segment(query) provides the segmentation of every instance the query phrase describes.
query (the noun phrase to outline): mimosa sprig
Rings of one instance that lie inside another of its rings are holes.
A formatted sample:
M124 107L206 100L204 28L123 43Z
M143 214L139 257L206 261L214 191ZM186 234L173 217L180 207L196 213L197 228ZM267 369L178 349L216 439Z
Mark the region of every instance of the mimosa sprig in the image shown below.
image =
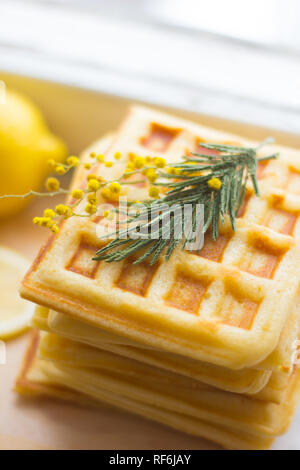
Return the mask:
M154 186L169 189L164 197L154 200L143 201L142 210L134 217L129 217L125 223L126 228L117 232L117 237L99 250L94 258L96 260L104 260L108 262L119 261L132 256L143 249L143 253L134 261L135 265L150 257L150 265L154 264L165 249L165 259L169 259L175 248L180 243L185 250L187 243L195 241L195 237L192 233L197 221L197 205L201 203L204 207L203 235L210 227L213 241L219 237L219 224L224 222L224 216L228 214L234 231L236 227L236 218L245 196L247 181L251 179L255 194L259 196L259 191L256 173L258 160L264 161L279 157L277 153L258 159L257 154L257 149L214 144L200 144L202 148L213 151L214 155L193 153L189 156L185 156L183 162L176 163L168 166L169 171L159 172L158 179ZM174 204L181 207L188 204L192 206L192 214L188 221L183 217L178 221L173 210ZM130 234L136 231L136 227L133 223L135 218L139 220L139 238L134 240L130 239ZM177 223L181 224L182 239L175 238L176 228ZM170 238L164 237L167 232Z
M59 177L82 164L87 171L85 187L71 190L61 188L59 180L55 177L49 177L45 184L47 192L30 191L22 195L2 195L0 199L11 197L25 198L30 196L49 197L64 194L71 196L69 203L56 205L55 210L49 208L45 209L43 216L33 218L34 223L48 228L55 233L59 232L59 221L71 217L90 217L95 215L99 208L99 192L106 201L114 202L118 201L124 186L136 184L146 179L151 185L148 192L149 198L139 203L135 214L128 213L121 208L110 211L127 214L120 224L115 238L96 253L95 260L104 260L108 262L118 261L136 255L135 263L139 263L150 257L150 264L154 264L163 251L168 260L176 247L180 243L183 249L195 239L194 231L198 218L197 205L202 204L204 208L202 234L210 228L213 240L217 240L219 233L219 224L223 223L225 215L229 216L233 230L236 230L236 218L243 201L248 180L252 181L255 194L260 195L256 174L257 162L277 158L278 153L257 159L257 150L270 141L266 140L257 149L230 145L208 144L200 144L204 153L193 153L183 157L182 161L168 165L162 157L143 157L131 154L124 173L118 178L108 181L90 171L94 168L92 163L81 163L76 156L69 157L65 164L58 164L53 160L48 161L50 166ZM182 209L187 204L192 207L190 219L177 218L173 212L174 205ZM104 156L91 152L90 158L107 167L113 166L113 161L105 161ZM137 218L139 222L139 236L133 240L130 236L136 229ZM86 201L83 211L77 211L77 207L82 201ZM132 175L141 175L141 180L130 180ZM117 151L114 156L115 160L120 160L121 154ZM181 239L175 236L181 228ZM103 214L107 218L111 213L106 210ZM128 207L135 203L131 202Z

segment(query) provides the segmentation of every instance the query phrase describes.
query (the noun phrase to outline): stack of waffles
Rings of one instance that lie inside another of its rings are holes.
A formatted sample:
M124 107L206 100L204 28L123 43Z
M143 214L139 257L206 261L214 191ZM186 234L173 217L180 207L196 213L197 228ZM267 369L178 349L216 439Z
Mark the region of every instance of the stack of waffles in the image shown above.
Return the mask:
M250 185L234 231L226 221L220 228L221 234L215 243L207 236L200 252L176 250L168 262L162 257L153 267L146 261L138 265L132 264L132 259L111 263L92 261L95 251L105 243L100 233L107 233L107 220L99 215L89 218L72 217L63 222L59 234L53 235L41 250L24 280L21 289L21 296L37 304L31 341L16 386L18 392L34 395L46 394L90 404L105 402L191 434L207 438L227 448L244 449L265 449L271 446L274 438L286 430L293 416L300 391L300 374L296 366L296 352L299 332L300 228L300 153L292 149L269 145L259 151L259 157L280 151L280 158L259 165L258 174L261 196L256 198ZM132 108L118 132L100 140L84 152L82 160L88 159L91 151L105 155L105 161L115 161L111 169L100 164L89 170L80 167L73 182L74 188L84 184L89 171L110 180L122 175L132 154L144 156L161 156L171 163L180 160L182 156L199 149L199 142L220 143L256 147L257 143L148 109L136 106ZM148 195L147 183L139 178L139 183L125 186L128 200L144 200ZM116 152L121 152L121 159L116 162L113 158Z

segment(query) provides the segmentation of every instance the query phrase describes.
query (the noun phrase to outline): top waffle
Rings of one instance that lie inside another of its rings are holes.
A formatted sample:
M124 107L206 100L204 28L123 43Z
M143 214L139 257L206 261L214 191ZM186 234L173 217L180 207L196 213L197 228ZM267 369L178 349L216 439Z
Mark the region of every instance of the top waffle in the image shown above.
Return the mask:
M292 309L299 285L300 249L298 241L300 234L300 155L295 150L269 145L261 151L261 156L279 150L282 158L259 166L261 198L254 197L250 187L241 212L237 229L234 233L226 223L222 228L220 238L214 243L207 237L203 248L198 254L178 249L167 263L162 259L153 267L146 262L134 267L129 260L113 264L91 261L96 249L104 244L99 238L104 222L99 216L92 220L73 218L64 222L59 234L50 238L23 281L21 293L26 298L144 344L200 360L235 369L253 366L267 358L276 347L283 327ZM106 178L112 179L122 175L131 152L140 155L162 156L169 161L178 161L183 154L197 150L198 142L231 143L253 146L258 144L236 136L221 132L140 107L133 107L112 144L106 152L106 159L111 160L116 151L122 152L122 159L110 169L100 166L96 171ZM147 190L144 183L128 189L128 199L143 199Z

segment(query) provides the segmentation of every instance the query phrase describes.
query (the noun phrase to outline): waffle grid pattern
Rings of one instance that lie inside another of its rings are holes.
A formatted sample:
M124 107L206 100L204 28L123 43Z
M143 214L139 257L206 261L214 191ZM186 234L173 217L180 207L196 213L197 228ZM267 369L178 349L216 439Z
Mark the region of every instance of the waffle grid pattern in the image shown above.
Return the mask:
M63 243L72 248L69 258L60 266L62 287L67 293L70 289L69 281L74 275L88 278L92 290L101 285L110 294L118 295L121 302L123 296L126 304L135 296L134 304L142 315L148 304L155 303L156 311L164 312L174 320L178 319L192 329L198 319L208 330L216 334L221 326L232 329L239 329L241 339L256 326L256 333L262 335L270 326L270 319L275 306L278 315L272 321L277 341L297 290L297 285L295 273L300 265L300 253L296 241L300 235L300 157L285 151L279 160L260 165L259 170L261 197L257 199L249 186L244 208L240 214L237 230L234 234L227 223L221 229L221 235L217 242L210 241L208 236L202 250L198 253L176 251L168 263L159 262L153 269L145 262L134 268L129 260L111 265L90 259L103 242L99 243L99 227L107 222L100 217L92 221L67 221ZM97 172L109 180L122 174L131 154L162 156L169 162L176 161L188 151L197 151L199 141L233 143L221 133L211 135L195 125L180 125L181 121L163 118L155 113L136 108L128 119L117 138L108 151L106 157L112 160L116 150L122 153L122 160L109 169L99 165ZM127 187L127 199L143 199L147 193L147 187ZM274 151L270 148L261 154ZM66 232L72 232L73 236L67 236ZM230 347L231 336L226 344ZM281 298L284 290L285 302ZM240 145L246 145L243 139Z
M244 221L247 228L243 228L244 237L240 237L240 232L233 234L231 229L224 230L216 242L210 240L210 235L206 235L204 246L201 251L193 254L207 260L230 266L235 265L242 271L266 279L274 279L279 268L286 254L294 245L289 238L277 234L293 236L299 221L300 209L300 200L294 200L294 207L288 204L289 198L274 191L267 191L268 179L274 179L278 173L281 179L277 181L277 187L292 194L300 192L300 172L299 176L299 188L295 183L296 170L280 162L280 171L278 171L278 161L259 163L258 176L262 190L267 186L264 197L260 200L251 195L252 191L249 187L245 207L241 210L240 219ZM124 153L129 157L133 147L135 154L142 155L148 154L164 156L167 161L174 161L189 152L206 152L198 144L205 141L204 137L188 135L186 130L164 126L157 122L151 122L144 134L134 136L132 145L128 142L128 151ZM213 278L197 278L185 274L183 269L189 254L178 254L178 261L174 267L172 287L165 296L166 304L183 311L198 314L203 298L209 297L209 290L214 291L218 281L213 282ZM226 288L226 276L218 290L227 296L220 309L216 302L213 310L220 311L216 318L223 319L226 324L250 330L261 300L259 297L254 298L242 294L242 288L238 294ZM146 296L158 268L149 266L146 262L139 266L132 266L132 260L124 262L115 285L120 288L138 295ZM91 261L95 248L81 242L77 251L73 257L77 261L81 258L79 254L84 253L83 263L76 266L72 265L66 268L95 279L100 263ZM209 265L199 260L195 272L204 272ZM239 251L238 259L233 259L232 251ZM247 280L241 281L247 292ZM268 228L277 233L270 233L263 228ZM253 229L253 223L260 226ZM239 243L241 250L235 249ZM100 165L96 171L101 172ZM240 272L241 280L244 275ZM188 146L192 142L194 147ZM232 143L225 140L223 143ZM98 218L97 222L104 220Z

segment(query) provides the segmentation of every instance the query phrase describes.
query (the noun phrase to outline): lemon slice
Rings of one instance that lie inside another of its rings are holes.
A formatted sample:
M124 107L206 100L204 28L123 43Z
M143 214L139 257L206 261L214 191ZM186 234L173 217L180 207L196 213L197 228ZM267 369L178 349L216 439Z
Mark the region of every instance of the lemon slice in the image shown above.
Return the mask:
M7 339L17 335L23 331L28 327L33 314L33 309L34 305L26 301L21 299L18 292L20 283L27 269L29 264L27 260L18 254L6 248L0 247L0 339Z

